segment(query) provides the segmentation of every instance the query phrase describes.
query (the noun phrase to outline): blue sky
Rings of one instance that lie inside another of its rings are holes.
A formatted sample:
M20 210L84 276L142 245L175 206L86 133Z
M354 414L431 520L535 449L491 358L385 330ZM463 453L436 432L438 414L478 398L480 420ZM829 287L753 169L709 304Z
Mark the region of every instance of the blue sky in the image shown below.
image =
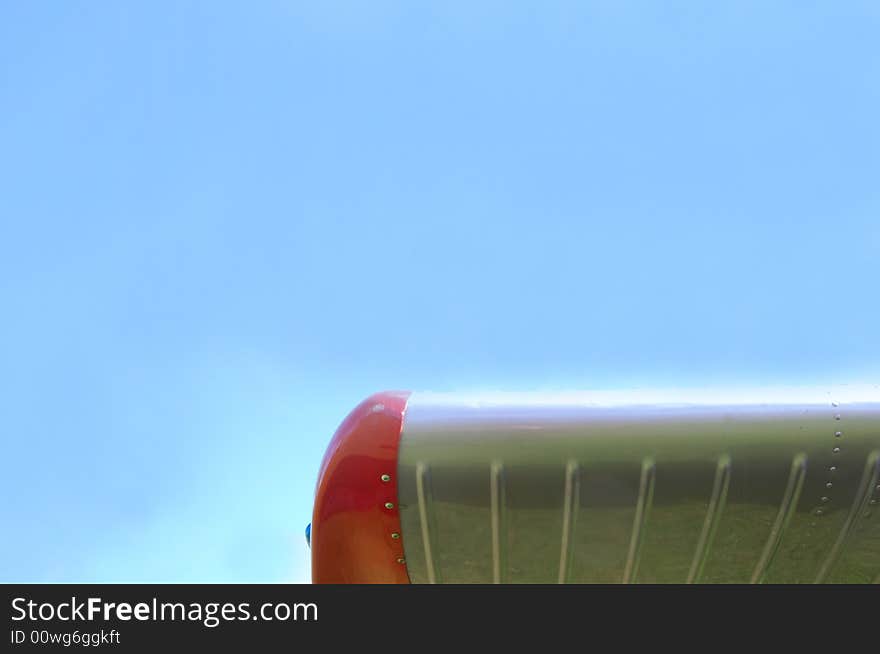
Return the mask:
M593 389L714 384L876 382L880 373L880 9L875 2L298 2L277 0L253 3L17 3L0 9L0 432L3 445L0 581L309 581L304 535L321 454L338 423L361 398L380 389L466 390Z

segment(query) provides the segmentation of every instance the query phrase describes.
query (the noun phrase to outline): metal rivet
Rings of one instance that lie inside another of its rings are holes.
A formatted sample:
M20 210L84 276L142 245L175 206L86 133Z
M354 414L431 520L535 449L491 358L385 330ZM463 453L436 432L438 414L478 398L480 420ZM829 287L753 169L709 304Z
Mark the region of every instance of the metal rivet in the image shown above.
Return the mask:
M391 479L390 475L386 474L382 474L380 478L382 482L389 482Z
M403 558L398 558L397 561L399 564L403 564L405 563L405 559Z
M394 508L394 504L390 502L388 502L384 505L386 509L392 509Z
M824 514L824 512L822 509L818 509L815 511L815 515L819 515L820 516Z
M840 448L838 447L834 447L832 451L832 452L836 454L840 452Z
M830 498L826 496L824 496L820 498L820 500L821 502L826 503L831 500L830 499Z
M840 431L836 431L834 435L835 435L836 438L838 438L842 437L842 432Z
M392 539L396 539L395 540L400 538L400 534L396 532L393 532L391 535Z
M830 488L829 489L833 487L833 483L832 482L828 482L825 484L826 488Z
M841 420L841 416L840 414L836 414L834 417L834 419L838 421Z
M829 469L830 472L835 472L837 469L837 467L835 466L830 466Z
M832 401L832 406L834 407L838 407L839 405L840 404L836 401Z

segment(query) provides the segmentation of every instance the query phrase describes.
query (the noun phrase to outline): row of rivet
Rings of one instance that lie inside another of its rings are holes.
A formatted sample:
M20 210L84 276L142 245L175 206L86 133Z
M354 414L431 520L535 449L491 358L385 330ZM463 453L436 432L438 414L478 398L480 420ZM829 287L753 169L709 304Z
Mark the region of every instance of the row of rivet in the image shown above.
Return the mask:
M830 491L834 485L833 481L830 477L824 486ZM824 505L832 500L829 496L822 496L819 501ZM832 449L832 454L835 455L839 454L841 450L840 446L834 446ZM836 465L831 465L828 470L832 475L836 473L838 469ZM841 430L836 430L834 433L834 437L838 439L842 438L843 434ZM834 418L835 421L841 421L841 414L835 411ZM834 409L839 409L839 401L832 401L831 404ZM821 507L815 511L815 514L819 516L823 515L824 511Z
M391 481L391 476L388 474L382 474L380 479L383 483L387 483ZM388 510L393 510L395 507L394 503L390 502L385 502L384 507ZM400 540L400 533L396 532L391 532L391 538L395 540ZM405 564L405 559L401 557L397 559L397 563L401 564Z
M824 495L818 499L822 504L826 504L832 500L828 495ZM834 483L830 477L826 483L825 481L825 486L829 491L834 487ZM831 454L840 454L840 446L836 445L831 449ZM828 472L832 474L832 475L837 472L837 465L833 465L828 468ZM843 438L843 432L839 430L834 432L834 438ZM841 404L835 400L832 400L831 405L836 410ZM825 513L825 509L819 508L816 511L816 515L821 515ZM835 412L833 420L840 421L840 413Z
M384 404L378 403L372 407L372 412L377 413L381 413L385 408ZM391 477L388 473L380 475L381 482L386 483L391 482ZM385 509L392 510L396 507L393 502L386 502L384 505ZM391 532L391 539L397 540L401 537L398 532ZM396 560L400 564L405 563L405 559L401 557Z

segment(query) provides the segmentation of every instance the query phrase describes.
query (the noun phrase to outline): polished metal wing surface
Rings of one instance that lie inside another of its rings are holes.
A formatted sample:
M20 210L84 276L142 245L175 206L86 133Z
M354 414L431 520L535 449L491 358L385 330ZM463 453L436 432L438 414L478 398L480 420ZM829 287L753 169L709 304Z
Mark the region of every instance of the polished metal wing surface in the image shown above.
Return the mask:
M403 542L410 581L417 583L871 583L880 579L880 386L832 388L710 391L471 395L413 394L406 408L398 458L399 502Z

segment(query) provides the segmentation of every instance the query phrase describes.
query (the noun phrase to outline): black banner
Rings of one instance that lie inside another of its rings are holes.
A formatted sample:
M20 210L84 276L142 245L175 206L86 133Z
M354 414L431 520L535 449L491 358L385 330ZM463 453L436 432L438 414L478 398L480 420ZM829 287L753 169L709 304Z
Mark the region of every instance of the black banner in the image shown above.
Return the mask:
M785 630L790 635L808 634L814 624L824 624L844 615L850 635L853 627L874 625L880 601L878 586L755 586L350 586L270 585L13 585L5 585L7 626L5 652L83 648L114 652L228 648L258 651L316 645L326 647L355 642L359 648L398 650L470 645L474 633L490 637L494 647L506 642L523 643L522 638L587 640L607 636L629 645L642 638L670 643L709 627L729 639L750 631Z

